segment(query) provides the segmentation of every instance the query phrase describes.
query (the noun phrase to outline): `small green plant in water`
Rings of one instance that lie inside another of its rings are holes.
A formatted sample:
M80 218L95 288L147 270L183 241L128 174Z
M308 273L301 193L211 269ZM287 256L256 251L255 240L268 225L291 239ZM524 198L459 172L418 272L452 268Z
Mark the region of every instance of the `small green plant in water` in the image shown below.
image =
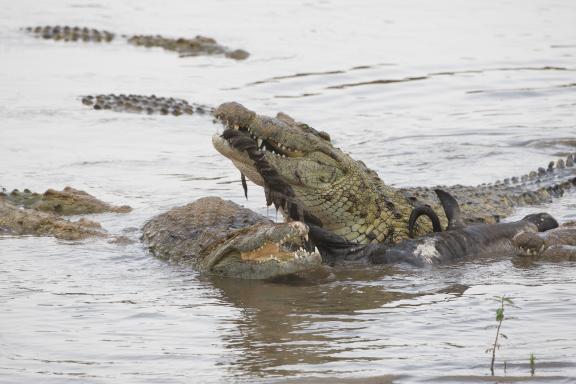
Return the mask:
M495 337L493 345L484 352L488 353L492 353L491 365L490 368L492 377L494 374L494 367L496 355L496 350L500 348L500 340L503 338L507 339L507 336L501 332L502 323L505 318L504 316L505 304L507 304L510 306L514 306L513 301L509 297L503 296L499 296L495 298L500 304L496 311L496 320L498 323Z
M531 376L534 376L535 374L535 369L536 359L534 354L532 353L531 352L530 359L530 364Z

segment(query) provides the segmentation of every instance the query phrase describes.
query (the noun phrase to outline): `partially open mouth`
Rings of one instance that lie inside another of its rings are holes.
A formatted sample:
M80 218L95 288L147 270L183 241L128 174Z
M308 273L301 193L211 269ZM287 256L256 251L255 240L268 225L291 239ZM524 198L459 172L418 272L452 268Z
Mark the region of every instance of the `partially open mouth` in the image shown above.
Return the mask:
M227 128L229 129L236 130L244 133L251 137L254 142L255 142L258 149L265 153L269 152L273 155L283 157L300 157L305 156L303 152L297 149L289 147L277 142L270 138L266 137L259 136L249 127L244 127L236 125Z
M220 136L220 138L226 141L232 148L242 152L247 151L260 151L265 156L268 154L282 158L296 158L304 156L304 152L294 148L289 147L277 142L271 138L259 136L250 128L237 125L228 126ZM228 157L229 153L222 153ZM219 150L219 146L215 144L216 148Z
M321 263L321 257L318 251L308 238L309 231L307 226L299 222L293 222L286 224L276 224L269 228L259 236L256 233L254 237L238 243L236 239L232 239L222 252L212 262L210 268L214 273L227 275L227 271L232 270L234 276L241 276L245 278L267 278L290 274L306 270ZM249 246L253 242L258 243L257 247Z
M268 141L251 136L247 128L228 128L220 135L213 135L213 146L226 157L232 160L235 166L240 170L242 177L246 176L255 183L264 187L267 206L274 205L288 219L309 223L321 226L320 220L302 209L291 186L280 176L276 170L266 159L266 153L272 153L276 156L290 157L295 152L290 149L283 149L277 150L275 146ZM246 194L246 186L243 182Z

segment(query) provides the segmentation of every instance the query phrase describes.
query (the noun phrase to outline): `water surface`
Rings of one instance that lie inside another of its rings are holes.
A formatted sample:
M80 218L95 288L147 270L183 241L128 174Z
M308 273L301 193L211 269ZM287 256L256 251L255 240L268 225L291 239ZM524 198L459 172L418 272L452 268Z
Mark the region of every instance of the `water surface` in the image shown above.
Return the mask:
M204 116L185 117L130 115L88 109L80 104L79 95L99 93L132 93L179 97L210 105L235 100L264 115L283 111L331 135L335 144L375 169L387 183L399 186L488 182L529 172L575 149L576 108L576 5L571 1L381 1L296 1L274 4L264 1L41 1L2 2L0 17L0 186L40 191L72 185L111 203L132 205L133 213L91 215L109 231L138 239L141 224L154 215L205 195L219 195L275 218L258 187L250 184L248 201L244 200L238 172L210 146L210 136L220 128ZM508 337L498 352L497 373L519 381L530 378L529 355L536 354L536 373L531 382L573 382L576 372L576 274L573 264L537 262L498 257L424 270L402 267L327 271L304 281L258 282L212 279L153 258L140 243L120 247L101 240L72 242L48 238L0 237L0 383L82 383L375 382L489 382L489 355L485 353L495 335L495 295L510 295L518 307L508 309L503 328ZM128 34L159 33L170 36L210 35L226 46L246 49L253 55L242 63L220 57L181 58L158 49L144 49L117 42L107 45L60 43L35 39L19 31L20 26L49 24L84 25ZM545 209L563 221L576 218L576 194L571 193L549 205L519 209L515 217Z

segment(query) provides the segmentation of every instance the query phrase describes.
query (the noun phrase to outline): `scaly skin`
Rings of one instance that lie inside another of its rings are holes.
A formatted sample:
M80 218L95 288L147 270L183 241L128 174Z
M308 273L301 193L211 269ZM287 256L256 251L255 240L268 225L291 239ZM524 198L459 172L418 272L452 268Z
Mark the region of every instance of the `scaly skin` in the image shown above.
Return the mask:
M154 95L149 96L116 94L108 94L106 95L100 94L98 95L92 95L82 96L81 100L83 104L97 110L111 110L117 112L138 113L170 115L176 116L198 114L212 113L212 109L208 107L197 104L189 104L186 100L175 98L158 97Z
M406 240L394 245L382 244L353 245L330 233L318 227L311 227L311 236L325 259L332 264L366 263L375 264L407 263L422 267L428 265L449 263L458 260L474 257L480 257L490 255L509 255L514 254L516 249L513 240L520 234L533 234L550 230L558 227L558 223L553 217L546 213L529 214L517 222L488 224L474 224L466 225L462 219L460 206L453 196L442 190L434 190L449 221L448 227L445 231Z
M115 207L105 203L84 192L68 187L61 191L57 191L50 189L43 194L33 193L26 189L22 192L15 190L8 194L0 192L0 232L16 235L51 236L65 240L80 240L93 237L107 238L110 236L101 227L99 223L84 218L74 221L63 219L61 215L96 213L105 212L126 212L131 209L127 206ZM116 242L123 241L122 236L111 240Z
M551 261L576 261L576 222L569 222L556 229L541 233L525 232L519 234L513 239L513 243L520 255L525 256L535 257L539 259Z
M190 265L202 273L245 279L267 279L310 270L321 263L321 256L308 243L308 227L299 222L275 224L270 220L232 202L215 197L205 197L185 206L175 208L150 220L143 228L143 240L155 255L161 258Z
M8 194L0 191L0 195L6 200L15 205L30 209L62 215L68 215L89 214L109 212L122 213L126 213L131 211L131 207L127 206L114 206L104 202L83 191L69 187L65 187L61 192L53 189L49 189L42 194L35 193L27 189L23 191L15 190Z
M246 51L239 49L232 51L218 44L215 39L209 37L197 36L192 39L179 38L177 39L163 37L159 35L136 35L128 38L129 43L137 46L154 47L159 47L171 51L175 51L182 57L204 55L223 55L229 58L240 60L246 59L249 55Z
M173 51L178 53L182 57L204 55L220 55L237 60L243 60L249 57L249 53L241 49L233 50L220 45L212 38L201 36L197 36L191 39L181 38L168 38L158 35L140 35L128 36L122 35L120 36L132 45L148 47L159 47L169 51ZM103 30L99 30L83 27L57 26L38 26L36 27L28 27L24 30L37 37L49 40L62 41L77 41L101 43L102 42L110 42L119 36L111 32Z
M65 240L80 240L93 237L107 237L107 235L101 228L100 224L86 219L81 219L74 222L64 219L59 216L52 213L42 212L32 209L26 209L13 204L8 201L3 197L0 197L0 233L5 233L16 235L51 236Z
M289 198L282 198L278 193L270 200L286 212L286 200L291 202L291 211L286 214L296 220L294 212L301 212L315 218L324 229L350 242L359 244L378 243L395 244L408 238L408 220L413 207L428 203L438 212L444 225L446 220L439 205L432 196L433 188L409 188L399 189L386 185L375 172L332 145L327 134L319 132L280 113L275 119L258 115L237 103L226 103L215 109L215 114L228 128L223 135L213 135L213 144L218 151L231 160L236 167L253 182L264 187L267 192L273 187L280 185ZM552 166L548 169L493 185L441 187L461 202L463 218L467 222L477 222L492 223L512 212L514 207L525 204L536 204L549 201L553 196L559 196L573 184L576 174L571 154L566 161L559 160L556 167ZM260 158L277 173L272 182L255 165L255 158ZM419 235L431 232L431 224L427 221L418 221L415 233ZM248 140L262 150L250 152L246 150Z
M117 36L113 33L108 31L76 26L72 27L68 26L37 26L35 27L29 27L25 28L26 31L33 34L37 37L49 40L62 41L75 41L94 42L98 43L103 42L111 42Z

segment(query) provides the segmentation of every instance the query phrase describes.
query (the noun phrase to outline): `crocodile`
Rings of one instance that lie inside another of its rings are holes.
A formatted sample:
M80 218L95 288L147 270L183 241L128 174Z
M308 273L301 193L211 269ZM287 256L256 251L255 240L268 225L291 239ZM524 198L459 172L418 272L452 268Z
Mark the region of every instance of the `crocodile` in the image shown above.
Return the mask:
M244 60L249 57L249 53L241 49L232 50L219 44L215 39L208 37L199 35L193 38L170 38L159 35L119 35L113 32L85 27L73 26L36 26L34 27L26 27L24 30L36 37L49 40L68 42L73 42L80 41L88 43L109 43L120 38L125 40L130 44L149 48L153 47L157 47L178 53L180 57L184 57L204 55L222 55L228 58L239 60Z
M269 279L311 270L321 264L321 256L308 239L309 228L304 224L296 221L288 223L275 223L265 217L232 202L216 197L204 197L184 206L174 208L151 219L144 225L142 239L154 255L162 259L191 266L201 273L243 279Z
M384 183L374 171L341 150L333 146L328 135L281 113L274 118L259 115L238 103L232 102L222 104L213 113L227 128L220 134L214 134L212 141L217 151L231 160L237 169L257 185L264 187L268 205L273 204L288 218L316 225L348 242L359 244L379 243L396 244L410 238L408 221L411 213L416 207L428 205L438 212L441 208L434 195L434 189L440 188L448 192L461 202L462 218L467 223L495 223L512 213L517 206L547 202L554 197L560 196L576 182L576 171L572 153L567 157L529 174L475 187L458 185L429 188L395 188ZM432 223L421 219L415 225L414 235L419 236L432 232ZM441 211L440 220L443 226L447 224L447 217Z
M41 194L25 189L22 192L16 189L9 193L1 192L0 195L13 204L29 209L34 209L39 211L55 213L61 215L68 215L91 214L110 212L119 213L128 213L133 209L128 205L119 206L115 206L102 201L83 191L67 186L61 191L50 188Z
M26 189L22 191L14 190L10 193L0 192L0 232L18 235L51 236L65 240L79 240L93 237L108 238L108 235L97 222L83 218L76 221L67 220L61 216L110 212L123 213L131 211L130 206L114 206L99 200L87 193L67 186L62 192L50 188L42 194L36 193ZM118 237L111 241L123 240Z
M572 221L563 224L558 228L541 233L527 232L520 233L513 238L513 243L516 248L518 253L522 256L533 257L539 259L553 261L576 261L576 222Z

